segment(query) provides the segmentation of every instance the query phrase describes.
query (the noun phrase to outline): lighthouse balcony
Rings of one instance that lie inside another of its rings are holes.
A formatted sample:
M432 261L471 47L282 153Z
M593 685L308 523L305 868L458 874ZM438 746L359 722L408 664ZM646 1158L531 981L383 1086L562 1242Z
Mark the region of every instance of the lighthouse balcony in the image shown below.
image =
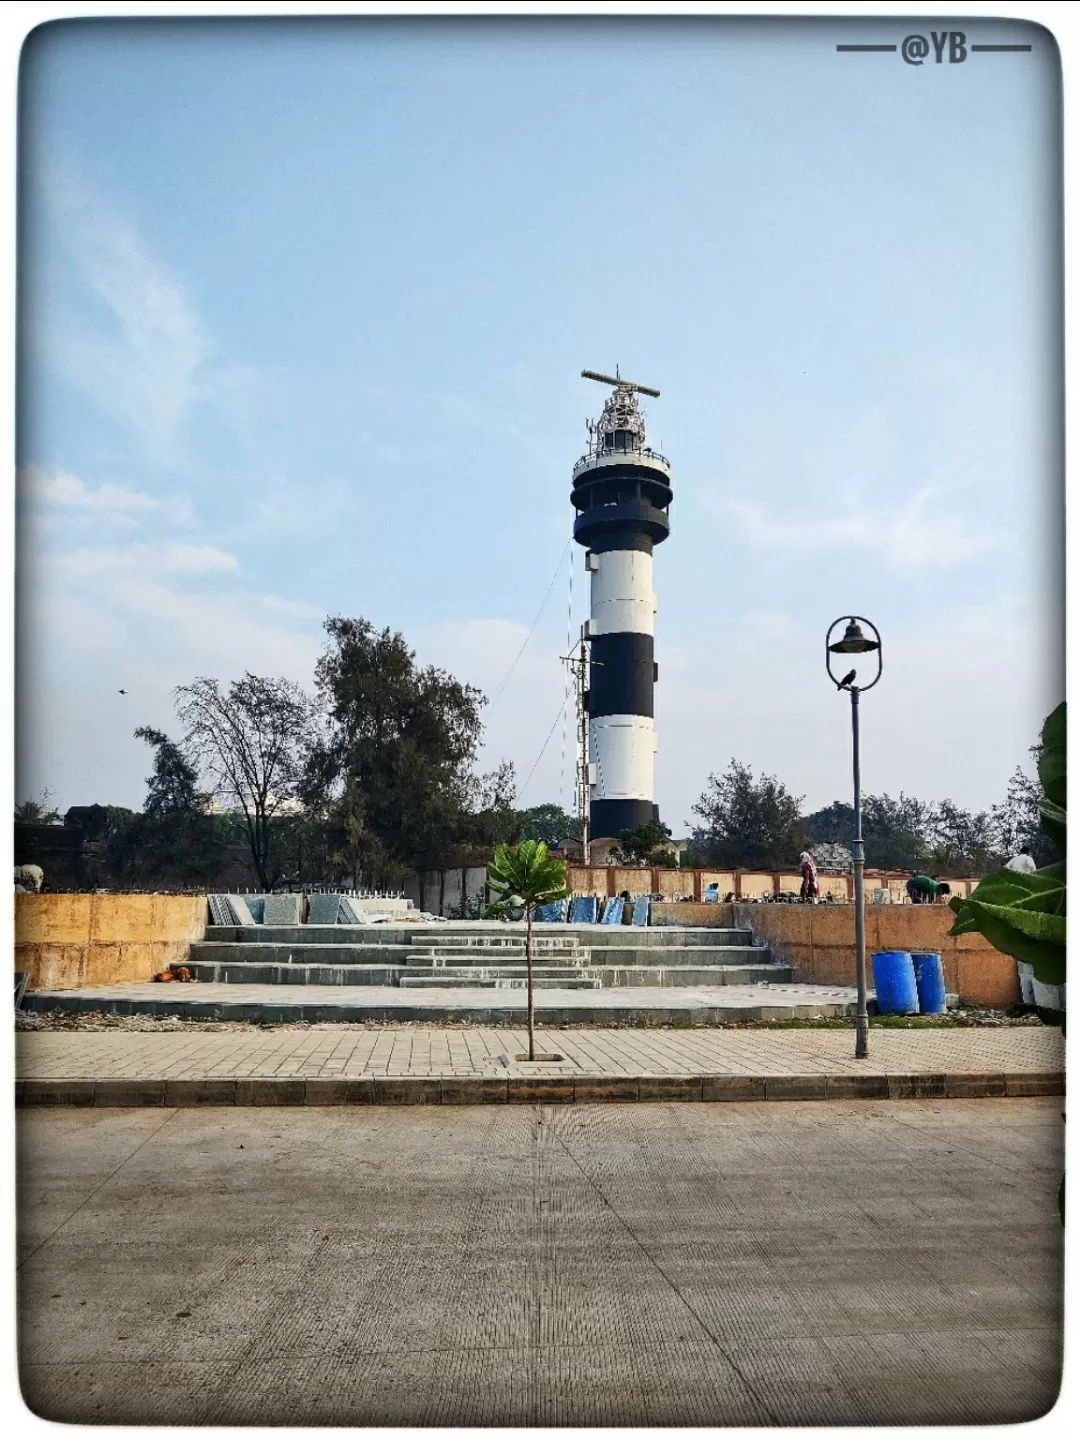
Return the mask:
M655 545L668 537L670 526L667 510L658 508L643 499L629 499L624 501L593 504L579 514L574 522L574 539L581 544L595 547L606 537L619 532L631 532L648 536Z
M586 454L580 458L573 468L572 476L575 481L583 472L615 466L640 466L644 469L661 471L665 476L670 477L671 465L663 455L646 447L628 447L620 447L606 448L598 452Z

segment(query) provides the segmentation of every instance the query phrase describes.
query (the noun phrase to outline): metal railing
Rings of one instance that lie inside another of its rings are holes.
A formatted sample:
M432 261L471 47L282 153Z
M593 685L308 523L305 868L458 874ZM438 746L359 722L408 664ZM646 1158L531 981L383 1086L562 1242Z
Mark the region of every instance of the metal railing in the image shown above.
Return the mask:
M664 455L647 447L627 447L607 449L582 456L574 466L572 473L574 478L584 470L595 466L599 463L629 458L639 457L651 464L660 464L670 473L670 463Z

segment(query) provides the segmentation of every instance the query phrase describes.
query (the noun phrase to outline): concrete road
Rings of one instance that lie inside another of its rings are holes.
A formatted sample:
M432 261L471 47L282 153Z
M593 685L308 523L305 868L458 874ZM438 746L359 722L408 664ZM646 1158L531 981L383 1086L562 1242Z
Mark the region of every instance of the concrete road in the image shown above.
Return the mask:
M987 1424L1034 1419L1054 1404L1060 1375L1062 1238L1055 1202L1063 1150L1060 1100L314 1109L32 1110L20 1112L20 1368L24 1397L35 1413L56 1421L127 1424Z

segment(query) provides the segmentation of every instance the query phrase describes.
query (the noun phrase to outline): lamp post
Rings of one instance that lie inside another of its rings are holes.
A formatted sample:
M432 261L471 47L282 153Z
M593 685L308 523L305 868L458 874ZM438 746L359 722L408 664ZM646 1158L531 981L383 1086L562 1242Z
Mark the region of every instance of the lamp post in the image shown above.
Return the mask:
M861 810L859 695L877 684L882 672L882 655L880 634L873 623L863 617L850 617L841 640L830 643L833 632L844 622L842 616L830 626L826 635L826 670L839 690L848 689L851 699L853 771L853 801L854 825L853 846L857 1004L856 1021L856 1058L866 1058L868 1054L868 1018L867 1014L864 907L864 857ZM876 673L868 683L859 686L855 668L839 679L832 669L832 656L860 655L874 653L877 663ZM860 626L860 620L873 632L874 639L866 637Z

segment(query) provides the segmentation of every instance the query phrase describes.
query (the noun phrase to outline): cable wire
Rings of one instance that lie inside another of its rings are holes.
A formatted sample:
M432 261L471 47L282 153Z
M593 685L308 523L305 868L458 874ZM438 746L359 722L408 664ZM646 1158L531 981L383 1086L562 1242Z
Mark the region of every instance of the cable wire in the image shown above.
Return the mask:
M488 716L504 692L533 634L555 586L565 558L573 539L572 535L567 541L545 595L524 641L496 692L489 704Z
M562 750L560 764L559 795L565 795L566 771L567 712L564 704L563 711ZM569 658L571 651L572 615L573 599L573 585L574 567L571 563L569 578L569 588L567 618L567 631L566 654Z
M573 688L573 681L564 692L560 709L553 722L542 747L526 779L518 791L517 798L519 803L527 788L558 724L566 709L566 703Z

